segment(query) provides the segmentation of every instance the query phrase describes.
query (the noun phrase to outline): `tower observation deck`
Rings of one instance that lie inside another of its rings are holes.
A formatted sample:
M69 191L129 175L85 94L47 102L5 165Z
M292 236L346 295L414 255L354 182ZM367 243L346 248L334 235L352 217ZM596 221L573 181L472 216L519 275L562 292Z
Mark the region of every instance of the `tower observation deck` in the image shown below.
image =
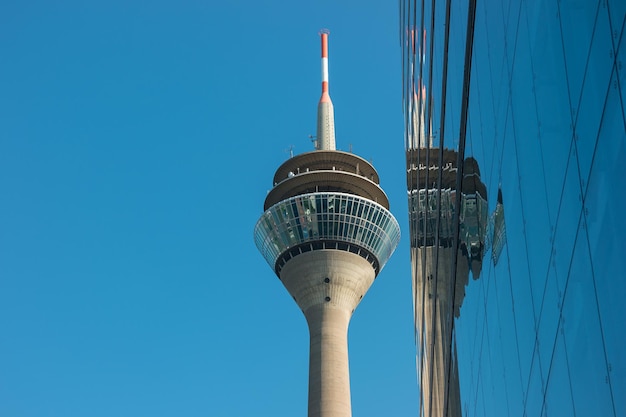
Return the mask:
M305 315L310 333L309 386L308 417L350 417L351 413L347 339L348 325L353 312L395 249L400 239L400 227L390 212L388 198L380 186L378 174L372 165L361 157L335 149L333 109L328 92L328 32L322 32L322 95L318 108L318 130L316 150L295 156L283 163L276 171L273 182L274 186L265 199L264 212L255 226L254 239L259 250Z

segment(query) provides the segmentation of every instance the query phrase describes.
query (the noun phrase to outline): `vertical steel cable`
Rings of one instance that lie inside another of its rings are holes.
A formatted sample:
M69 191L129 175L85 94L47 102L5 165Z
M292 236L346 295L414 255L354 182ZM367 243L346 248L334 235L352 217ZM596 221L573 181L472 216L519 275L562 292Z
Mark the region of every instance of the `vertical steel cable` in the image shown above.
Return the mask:
M419 355L420 359L420 416L422 416L424 408L423 406L424 400L423 386L424 378L425 337L425 329L423 324L425 316L426 285L424 283L421 290L421 301L420 306L421 310L420 337ZM416 178L416 186L411 189L417 192L417 197L418 209L415 218L415 228L416 232L419 230L419 186L420 180L419 163L421 150L418 142L415 147L416 151L416 155L412 154L411 161L417 161ZM424 26L425 0L421 0L421 8L419 30L418 35L415 39L421 39L420 45L424 45L423 39L424 35ZM425 51L420 51L419 64L419 69L418 84L420 88L423 81L423 71ZM417 100L418 108L418 115L421 116L424 104L422 99ZM417 23L417 6L415 5L413 12L413 22ZM416 257L420 255L417 253L419 233L416 233L416 238L415 245ZM418 127L418 131L422 131L422 118L418 116ZM425 252L422 255L422 265L425 265ZM414 270L417 274L417 258L416 258ZM415 91L413 85L413 92ZM424 280L424 273L422 276Z
M430 148L432 108L432 102L428 99L432 94L433 67L434 57L435 19L436 14L435 11L436 7L435 0L431 1L429 60L428 79L428 87L426 93L426 105L427 110L424 124L426 124L424 137L426 153L425 160L425 177L424 186L425 190L424 229L424 236L422 266L422 278L424 281L424 286L426 289L428 280L426 276L426 262L427 242L429 219L429 188ZM437 278L435 275L432 279L434 287L432 292L433 294L429 307L432 309L431 314L431 324L429 374L429 417L432 417L433 411L433 387L436 339L437 333L437 306L439 301L439 297L437 291ZM439 232L435 230L435 235Z
M439 156L437 186L438 191L437 196L437 213L435 243L435 270L434 277L435 287L434 292L437 293L439 265L439 254L440 250L439 239L441 215L441 200L443 167L443 154L445 134L445 126L447 87L448 59L448 55L450 28L451 0L446 0L445 25L445 32L443 52L443 64L441 94L440 124L439 133L440 138L439 147ZM448 373L451 366L452 356L452 350L450 350L450 359L446 361L446 365L444 372ZM449 384L444 385L444 396L446 404L448 403L449 389ZM453 297L452 302L452 307L454 312L454 303L455 299ZM451 272L456 275L456 269Z
M476 0L470 0L468 11L465 54L462 98L460 123L459 146L457 155L456 198L456 209L453 217L455 226L453 243L453 247L455 251L453 258L453 270L454 278L451 282L452 290L452 300L456 300L456 273L458 261L458 249L460 230L460 221L461 196L464 166L463 165L465 149L466 134L471 75L471 67L473 51L474 28L476 12ZM452 317L451 322L451 330L449 344L451 351L454 331L454 320ZM443 415L446 416L448 407L448 399L446 396L444 404L444 411ZM449 366L447 374L447 384L450 385L451 369Z
M400 32L402 53L403 87L403 109L405 125L405 140L409 220L410 233L417 230L417 224L415 219L411 220L411 214L413 201L411 191L416 188L413 178L412 164L415 159L414 150L412 143L414 136L412 119L415 109L412 101L415 82L415 67L416 15L416 5L415 0L401 0L401 23L403 26ZM414 340L417 352L421 352L419 345L422 335L418 333L417 323L418 321L417 306L414 302L418 300L418 289L416 285L413 285L414 317ZM421 405L421 391L420 389L419 413L420 417L422 412ZM421 362L417 368L421 376ZM411 239L410 246L413 246L413 240ZM422 358L420 353L417 358ZM412 238L413 233L410 234Z

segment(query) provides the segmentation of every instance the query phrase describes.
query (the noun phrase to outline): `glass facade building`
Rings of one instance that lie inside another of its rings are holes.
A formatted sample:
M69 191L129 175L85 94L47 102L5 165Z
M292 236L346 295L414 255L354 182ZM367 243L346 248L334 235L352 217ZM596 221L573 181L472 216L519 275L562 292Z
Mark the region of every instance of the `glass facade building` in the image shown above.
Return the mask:
M520 0L468 2L400 0L400 10L407 183L413 269L417 362L422 416L626 416L626 324L626 245L625 188L622 176L626 160L626 3L622 0ZM477 163L482 193L466 187L468 171L459 170L470 157ZM480 241L481 268L472 267L471 250L460 250L463 244ZM464 214L475 200L479 214L470 236ZM446 175L447 158L457 157L455 176ZM430 254L441 253L432 267L423 262ZM437 282L449 292L431 291ZM439 390L443 396L441 405L433 405ZM427 301L446 296L448 302ZM443 354L443 363L437 362L437 351Z

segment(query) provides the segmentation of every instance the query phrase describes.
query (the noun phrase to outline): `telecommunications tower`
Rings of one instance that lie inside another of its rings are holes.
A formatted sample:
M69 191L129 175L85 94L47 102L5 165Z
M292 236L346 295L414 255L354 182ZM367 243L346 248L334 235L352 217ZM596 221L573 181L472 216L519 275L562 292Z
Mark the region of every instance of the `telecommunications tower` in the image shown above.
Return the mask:
M273 179L274 186L265 199L264 212L255 227L254 236L257 247L305 315L309 327L310 339L308 417L350 417L351 413L347 336L349 321L355 309L397 246L400 236L399 225L390 212L388 198L379 185L379 175L369 162L351 153L336 150L333 107L328 91L328 32L321 32L322 53L322 95L318 105L317 132L315 150L292 157L278 168Z

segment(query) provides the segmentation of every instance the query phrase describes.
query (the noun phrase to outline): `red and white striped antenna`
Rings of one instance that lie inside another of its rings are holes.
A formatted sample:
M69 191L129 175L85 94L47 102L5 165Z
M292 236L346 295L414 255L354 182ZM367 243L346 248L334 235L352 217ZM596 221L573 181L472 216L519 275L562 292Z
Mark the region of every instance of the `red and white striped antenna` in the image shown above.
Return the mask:
M321 58L322 84L322 94L328 95L328 83L329 79L328 74L328 38L329 32L327 29L323 29L320 31L321 41ZM321 98L324 99L324 97Z
M329 93L328 49L328 37L330 32L326 29L320 30L321 42L321 59L322 81L322 94L318 106L317 134L316 147L317 150L336 150L335 140L334 117L334 108Z

